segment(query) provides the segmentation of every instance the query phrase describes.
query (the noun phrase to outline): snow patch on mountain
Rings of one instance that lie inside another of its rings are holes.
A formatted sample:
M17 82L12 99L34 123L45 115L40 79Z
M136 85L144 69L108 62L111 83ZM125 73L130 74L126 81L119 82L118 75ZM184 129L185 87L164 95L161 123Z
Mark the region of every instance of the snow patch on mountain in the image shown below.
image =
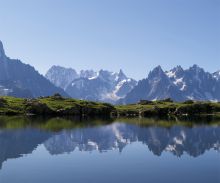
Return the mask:
M8 96L9 94L10 93L14 91L11 89L5 88L4 86L0 85L0 96Z
M213 77L218 80L220 80L220 70L216 72L214 74L213 72Z

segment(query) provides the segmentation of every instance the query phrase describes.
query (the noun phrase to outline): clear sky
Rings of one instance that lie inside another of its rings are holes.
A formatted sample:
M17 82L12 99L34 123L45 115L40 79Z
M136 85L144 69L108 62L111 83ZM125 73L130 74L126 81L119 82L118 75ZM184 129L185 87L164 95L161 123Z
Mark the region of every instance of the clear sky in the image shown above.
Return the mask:
M211 72L220 69L220 0L0 0L0 39L3 43L5 48L6 54L12 58L19 58L24 62L33 65L40 73L44 74L49 67L53 65L59 65L67 67L72 67L78 71L81 69L95 69L93 70L105 69L113 71L118 71L121 67L126 74L137 79L143 78L147 76L148 72L156 66L160 65L166 70L177 65L181 65L186 68L193 64L197 64Z

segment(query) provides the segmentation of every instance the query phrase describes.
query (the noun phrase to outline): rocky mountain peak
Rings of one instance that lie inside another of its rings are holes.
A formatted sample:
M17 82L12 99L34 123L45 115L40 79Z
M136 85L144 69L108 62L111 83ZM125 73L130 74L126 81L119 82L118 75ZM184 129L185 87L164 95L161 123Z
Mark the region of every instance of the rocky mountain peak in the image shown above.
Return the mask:
M162 77L166 76L165 75L165 74L160 65L156 67L151 71L150 72L148 76L149 79L157 78Z
M74 69L70 68L67 68L59 66L52 66L48 71L45 76L48 80L50 80L55 86L60 87L64 89L75 79L79 77L77 73Z
M179 65L175 67L172 69L172 71L177 72L183 72L184 71L182 67Z
M122 80L129 79L127 77L122 70L121 68L118 74L118 80Z
M0 58L4 57L5 55L4 46L3 48L3 44L0 40Z
M204 69L195 64L193 66L189 68L189 71L198 72L196 73L200 72L204 72Z

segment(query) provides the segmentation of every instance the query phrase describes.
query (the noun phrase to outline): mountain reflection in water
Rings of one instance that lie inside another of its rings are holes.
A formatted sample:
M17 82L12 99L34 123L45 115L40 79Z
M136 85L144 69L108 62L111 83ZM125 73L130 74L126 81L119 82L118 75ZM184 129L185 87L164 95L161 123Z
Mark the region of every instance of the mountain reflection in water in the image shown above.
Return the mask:
M23 155L31 153L39 144L43 144L47 150L51 155L55 155L73 152L76 148L80 151L91 151L95 150L101 153L108 151L117 151L122 152L125 147L134 142L140 142L146 146L154 155L159 156L164 152L169 152L176 156L180 157L185 153L193 157L199 156L212 149L219 151L220 149L220 126L216 125L210 125L206 124L190 126L175 124L175 123L168 126L156 125L161 123L155 122L155 125L143 125L142 123L137 123L134 118L134 124L131 119L129 122L119 122L107 123L100 121L89 127L87 122L83 126L83 122L75 122L59 118L51 120L51 119L35 123L30 122L30 121L10 119L9 122L6 120L0 120L1 124L0 135L0 168L2 163L8 159L14 158L18 158ZM58 127L53 130L49 128L51 123L54 124L58 123L59 129ZM103 122L103 126L99 124Z
M168 151L177 156L181 156L185 152L191 156L197 157L202 154L207 150L212 148L218 150L220 149L220 127L203 126L199 126L191 128L186 127L182 126L174 126L170 128L159 127L155 126L151 127L140 127L140 126L123 123L119 123L115 122L115 123L109 125L97 127L93 127L69 130L64 130L58 133L51 136L48 140L44 142L46 149L52 154L60 154L73 151L77 148L81 151L88 151L97 150L100 152L104 152L110 150L118 150L121 152L125 146L134 142L141 142L146 145L153 154L160 156L163 151Z

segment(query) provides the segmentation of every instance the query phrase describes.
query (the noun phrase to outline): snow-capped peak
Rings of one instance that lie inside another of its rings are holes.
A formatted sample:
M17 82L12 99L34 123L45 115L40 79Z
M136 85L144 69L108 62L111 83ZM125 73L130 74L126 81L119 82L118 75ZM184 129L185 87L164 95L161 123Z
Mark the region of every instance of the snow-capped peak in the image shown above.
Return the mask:
M193 66L189 68L189 71L193 71L198 73L202 71L204 72L204 69L195 64Z
M127 77L122 70L121 68L118 74L118 79L121 81L129 78L127 78Z
M158 66L151 71L150 72L148 76L148 78L152 78L151 79L156 77L160 77L164 75L165 75L165 74L160 65Z

